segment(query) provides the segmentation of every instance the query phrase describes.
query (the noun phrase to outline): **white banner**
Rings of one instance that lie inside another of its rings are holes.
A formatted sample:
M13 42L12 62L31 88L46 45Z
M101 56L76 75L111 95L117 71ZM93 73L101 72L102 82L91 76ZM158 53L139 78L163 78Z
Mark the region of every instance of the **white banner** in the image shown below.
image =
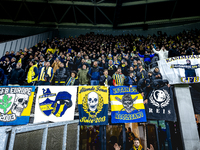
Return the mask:
M167 79L169 82L169 84L189 83L193 83L200 82L199 80L200 74L200 55L184 55L182 56L172 57L167 59L158 61L158 65L161 73L163 77L163 79Z
M34 119L34 123L44 122L49 121L56 122L63 121L74 120L74 116L76 101L77 90L77 86L39 86L36 98L35 113Z

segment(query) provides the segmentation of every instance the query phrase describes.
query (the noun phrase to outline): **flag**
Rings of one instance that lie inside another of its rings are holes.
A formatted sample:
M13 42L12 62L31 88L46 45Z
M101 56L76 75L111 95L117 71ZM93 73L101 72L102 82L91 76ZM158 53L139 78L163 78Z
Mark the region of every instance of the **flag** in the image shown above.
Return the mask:
M147 119L160 120L172 121L176 121L176 117L173 100L173 94L171 88L166 85L162 87L161 88L152 90L149 95L148 102L146 106Z
M27 87L19 86L21 87L15 86L16 87L8 86L3 86L5 87L0 87L0 125L4 125L2 126L9 125L21 125L28 124L29 122L30 115L32 106L35 89L35 87L33 86L25 86Z
M34 123L50 121L55 122L63 121L74 120L74 115L76 102L77 86L39 86L36 98L35 112Z
M200 59L200 55L180 55L182 56L178 56L165 59L158 61L158 66L163 77L163 79L167 79L169 82L169 84L173 84L186 83L186 84L191 83L196 83L200 82Z
M107 125L108 123L108 87L104 86L79 86L78 95L78 100L79 118L79 124L82 125Z
M146 122L146 118L145 109L143 102L143 97L137 92L137 88L138 87L134 86L131 88L127 86L111 86L110 88L110 92L111 110L111 122L114 123L129 123L142 122Z

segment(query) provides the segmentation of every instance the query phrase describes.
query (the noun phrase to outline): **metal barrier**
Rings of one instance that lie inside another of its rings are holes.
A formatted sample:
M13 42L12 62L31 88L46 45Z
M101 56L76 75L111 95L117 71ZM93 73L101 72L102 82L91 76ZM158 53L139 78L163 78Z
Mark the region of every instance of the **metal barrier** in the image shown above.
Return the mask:
M31 124L23 126L11 127L12 126L5 127L1 127L0 130L0 146L1 144L0 150L7 150L5 149L11 150L15 149L17 150L22 149L26 149L30 150L33 149L39 149L43 150L50 149L74 150L78 150L79 148L79 136L80 128L78 124L80 120L72 120L74 121L60 122L55 123L35 124Z

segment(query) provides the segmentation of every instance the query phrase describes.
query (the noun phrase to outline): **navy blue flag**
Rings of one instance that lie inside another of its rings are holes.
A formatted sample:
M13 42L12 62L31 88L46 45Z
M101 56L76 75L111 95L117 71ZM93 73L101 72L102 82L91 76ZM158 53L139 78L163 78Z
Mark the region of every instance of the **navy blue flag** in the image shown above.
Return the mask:
M158 89L155 89L150 92L148 100L148 105L147 103L145 107L146 109L147 119L160 120L172 121L176 121L176 115L174 107L173 98L173 94L171 88L172 87L164 86Z

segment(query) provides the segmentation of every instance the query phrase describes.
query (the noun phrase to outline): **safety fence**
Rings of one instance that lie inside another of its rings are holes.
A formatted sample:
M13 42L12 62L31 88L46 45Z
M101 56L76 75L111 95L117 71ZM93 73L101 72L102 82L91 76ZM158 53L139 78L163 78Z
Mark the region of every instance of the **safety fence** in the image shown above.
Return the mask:
M26 149L30 150L35 149L40 150L38 149L45 150L78 150L79 148L79 138L80 128L78 125L79 120L72 120L74 121L61 122L53 123L33 124L29 124L24 126L8 127L1 127L0 130L0 146L1 144L0 150L19 150Z

